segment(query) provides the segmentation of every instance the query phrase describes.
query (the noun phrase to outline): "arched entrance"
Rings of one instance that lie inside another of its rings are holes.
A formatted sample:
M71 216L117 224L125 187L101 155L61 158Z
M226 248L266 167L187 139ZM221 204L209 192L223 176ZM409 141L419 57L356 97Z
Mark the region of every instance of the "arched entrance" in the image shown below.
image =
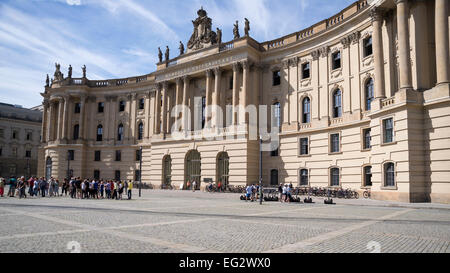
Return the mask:
M47 157L46 162L46 168L45 177L47 181L51 178L52 172L52 161L51 157Z
M200 153L196 150L192 150L187 153L185 160L185 175L184 184L186 189L186 184L189 180L191 184L195 179L196 183L196 189L200 189L201 177L201 160Z
M229 185L229 157L227 153L226 152L222 152L217 155L216 169L216 179L217 183L220 181L224 188Z
M163 178L162 182L163 184L163 188L167 188L170 187L171 183L171 169L172 161L170 155L166 155L163 159L163 166L162 171L163 169L163 174L162 178Z

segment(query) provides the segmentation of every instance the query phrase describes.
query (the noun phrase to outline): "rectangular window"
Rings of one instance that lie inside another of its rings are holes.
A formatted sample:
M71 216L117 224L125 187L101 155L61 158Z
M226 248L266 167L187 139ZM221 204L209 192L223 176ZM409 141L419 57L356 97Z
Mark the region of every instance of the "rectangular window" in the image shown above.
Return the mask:
M300 138L300 155L308 155L309 153L309 139L307 138Z
M308 171L307 169L304 169L300 170L300 186L307 186L309 185L308 178Z
M369 37L365 39L364 39L363 43L364 49L364 57L366 57L372 55L373 52L372 47L372 36Z
M115 179L116 181L120 181L121 179L121 175L120 170L116 170L115 173Z
M393 120L394 119L391 118L383 120L383 143L391 143L394 141L393 128Z
M331 170L331 186L339 186L340 184L340 170L338 168L334 168L332 169Z
M363 149L366 150L371 149L371 130L370 128L368 129L364 129L363 132Z
M306 63L302 64L302 79L306 79L310 78L310 63Z
M125 111L125 102L124 101L120 101L119 104L119 112L121 112Z
M364 186L368 187L371 186L372 186L372 168L371 166L368 166L364 167Z
M121 161L121 150L116 150L115 162L116 161Z
M77 114L81 112L81 104L79 103L75 103L74 113L75 112Z
M333 54L332 55L332 69L334 70L340 68L341 68L341 55L340 51L338 52L337 52Z
M27 150L25 154L26 159L27 158L31 158L31 151L29 150Z
M94 154L95 159L93 160L97 161L101 161L101 151L95 151L95 156Z
M332 153L336 153L340 152L340 134L331 134L330 137L330 152Z
M12 150L12 156L15 157L17 156L17 147L13 147Z
M94 179L99 180L100 178L100 171L98 170L94 170Z
M32 139L32 133L30 132L28 133L27 134L27 138L26 136L27 141L33 140Z
M18 132L14 130L13 132L12 130L12 139L18 139Z
M68 160L73 161L74 159L74 150L68 150Z
M0 147L0 156L2 156L2 147Z
M275 148L277 149L271 151L271 157L278 157L279 155L279 148Z
M277 86L281 84L281 74L280 70L276 70L278 71L273 71L273 86Z
M142 97L139 101L139 109L142 110L144 109L145 105L145 99L143 98Z
M98 105L98 113L103 113L104 111L104 102L99 102Z
M136 150L136 161L140 161L141 159L141 151L140 150Z

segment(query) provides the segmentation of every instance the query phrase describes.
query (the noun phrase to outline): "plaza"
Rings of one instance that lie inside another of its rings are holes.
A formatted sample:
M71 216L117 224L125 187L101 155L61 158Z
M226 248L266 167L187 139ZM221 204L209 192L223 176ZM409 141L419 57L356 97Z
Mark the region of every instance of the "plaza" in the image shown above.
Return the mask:
M337 199L335 205L325 205L322 198L314 198L314 204L269 202L247 202L239 200L239 194L182 191L174 190L142 190L142 197L138 198L138 190L134 189L132 200L72 199L68 197L44 198L0 198L0 253L68 253L74 251L85 253L247 253L305 253L350 252L367 253L371 252L392 253L450 253L450 206L445 204L412 204L364 199Z

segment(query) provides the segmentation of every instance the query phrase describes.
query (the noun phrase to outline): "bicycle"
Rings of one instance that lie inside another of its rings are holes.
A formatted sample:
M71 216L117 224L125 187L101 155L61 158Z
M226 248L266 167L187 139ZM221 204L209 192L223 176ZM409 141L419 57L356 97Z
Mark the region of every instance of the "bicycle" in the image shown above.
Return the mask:
M370 189L366 189L363 193L363 197L366 199L370 199L371 197L371 191Z

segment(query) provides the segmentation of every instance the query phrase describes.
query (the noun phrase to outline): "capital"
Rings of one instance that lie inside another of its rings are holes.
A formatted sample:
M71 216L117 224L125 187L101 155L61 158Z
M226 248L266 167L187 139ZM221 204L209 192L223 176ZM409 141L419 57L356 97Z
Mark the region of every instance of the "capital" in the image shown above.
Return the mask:
M383 19L384 11L385 13L384 9L382 9L378 7L374 7L370 10L370 14L372 21L372 22L379 21L381 21Z
M239 72L239 63L236 62L232 64L233 73L234 72Z
M206 74L207 78L211 78L212 76L212 70L211 69L207 69L206 72Z
M178 77L177 79L176 77L176 85L179 86L181 85L183 78L182 77Z
M297 58L299 57L293 57L295 58L291 58L289 61L290 65L294 67L298 66L299 59Z
M409 1L407 0L394 0L395 4L398 5L402 3L406 3Z
M220 76L222 72L220 68L221 67L217 67L213 68L213 69L215 76Z
M189 75L186 75L182 77L183 81L185 84L189 83L190 79Z
M249 68L249 62L246 60L242 61L241 60L241 65L244 70L248 70Z

